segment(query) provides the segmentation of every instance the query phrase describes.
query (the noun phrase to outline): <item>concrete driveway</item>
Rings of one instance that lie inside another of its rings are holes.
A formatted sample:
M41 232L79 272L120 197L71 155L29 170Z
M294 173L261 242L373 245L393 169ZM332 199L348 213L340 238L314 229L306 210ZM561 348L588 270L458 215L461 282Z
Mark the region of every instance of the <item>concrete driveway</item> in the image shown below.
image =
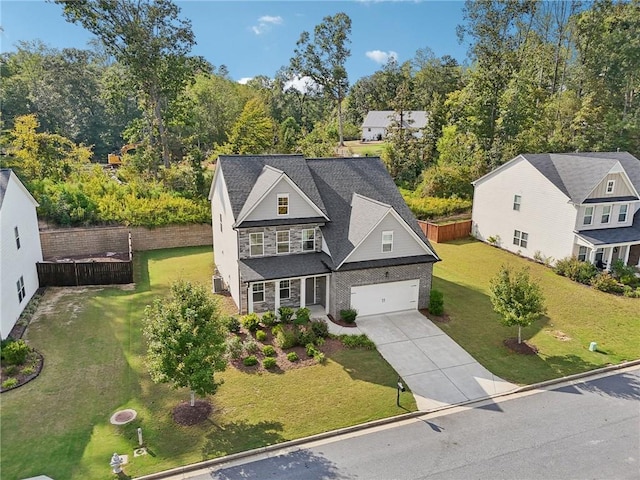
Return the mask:
M380 353L400 375L414 394L419 409L425 411L488 397L516 389L517 385L507 382L489 372L461 347L421 313L416 311L405 311L388 314L358 317L357 321L358 329L375 342Z

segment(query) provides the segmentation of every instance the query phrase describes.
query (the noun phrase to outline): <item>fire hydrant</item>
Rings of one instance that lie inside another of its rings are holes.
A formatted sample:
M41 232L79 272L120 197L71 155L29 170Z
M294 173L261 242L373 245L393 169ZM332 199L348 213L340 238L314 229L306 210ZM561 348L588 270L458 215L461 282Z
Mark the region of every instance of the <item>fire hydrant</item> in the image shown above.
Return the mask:
M114 453L110 461L110 465L112 468L114 474L118 474L122 472L121 464L123 463L121 457L116 453Z

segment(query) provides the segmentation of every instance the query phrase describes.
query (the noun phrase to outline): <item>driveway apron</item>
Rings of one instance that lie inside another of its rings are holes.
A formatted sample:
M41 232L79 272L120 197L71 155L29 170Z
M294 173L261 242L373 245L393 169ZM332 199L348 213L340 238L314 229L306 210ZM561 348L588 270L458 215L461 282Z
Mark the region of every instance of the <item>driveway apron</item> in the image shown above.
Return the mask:
M414 311L405 311L388 314L359 317L357 321L358 329L373 341L382 355L398 373L413 393L419 410L426 411L480 399L514 390L517 386L494 375L482 366L468 353L420 312Z

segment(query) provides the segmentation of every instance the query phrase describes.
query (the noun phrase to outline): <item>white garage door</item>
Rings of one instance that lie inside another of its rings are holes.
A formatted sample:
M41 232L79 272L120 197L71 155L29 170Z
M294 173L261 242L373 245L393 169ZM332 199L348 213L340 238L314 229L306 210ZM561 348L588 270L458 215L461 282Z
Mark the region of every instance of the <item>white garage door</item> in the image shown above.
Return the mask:
M419 279L412 280L395 282L363 286L356 286L351 288L351 307L357 310L359 316L387 313L396 311L418 309Z

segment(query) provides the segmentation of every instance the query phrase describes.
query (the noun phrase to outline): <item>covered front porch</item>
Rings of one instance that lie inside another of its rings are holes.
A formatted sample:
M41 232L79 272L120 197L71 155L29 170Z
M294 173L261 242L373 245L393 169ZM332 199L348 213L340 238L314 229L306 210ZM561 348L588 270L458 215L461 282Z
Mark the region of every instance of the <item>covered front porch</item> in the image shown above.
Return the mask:
M587 261L596 265L599 269L608 270L615 261L620 260L626 265L632 266L640 268L640 241L636 243L625 243L604 245L600 244L592 244L579 238L574 247L574 254L580 261Z

